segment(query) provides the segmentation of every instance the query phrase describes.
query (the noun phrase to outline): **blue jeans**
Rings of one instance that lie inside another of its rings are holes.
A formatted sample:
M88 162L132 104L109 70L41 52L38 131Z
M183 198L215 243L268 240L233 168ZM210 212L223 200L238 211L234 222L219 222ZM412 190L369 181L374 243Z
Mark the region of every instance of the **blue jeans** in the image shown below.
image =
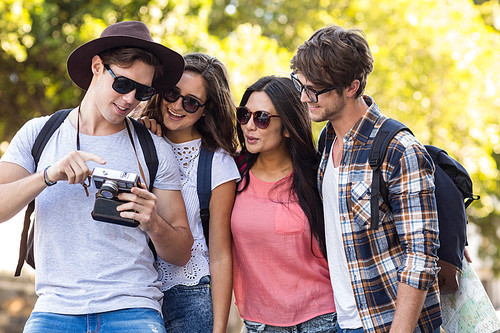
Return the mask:
M144 333L165 333L165 328L160 313L152 309L144 308L134 308L107 312L83 315L69 315L44 312L33 312L26 323L24 329L23 333L69 333L67 332L82 333L88 332L97 333L113 333L117 332Z
M336 324L337 333L363 333L365 332L363 328L351 329L344 329L340 328L338 321Z
M192 286L177 285L164 292L162 311L164 317L164 321L167 333L194 333L199 332L201 333L212 332L213 326L213 318L212 299L210 285L210 276L203 276L198 285Z
M274 326L256 322L244 320L245 328L247 333L258 333L262 332L283 333L337 333L336 326L337 321L336 317L336 313L329 313L327 314L321 315L299 324L292 326L288 326L284 327L280 326Z
M337 333L364 333L364 332L363 328L353 329L344 329L340 328L340 327L337 321ZM440 333L440 329L439 327L432 333Z

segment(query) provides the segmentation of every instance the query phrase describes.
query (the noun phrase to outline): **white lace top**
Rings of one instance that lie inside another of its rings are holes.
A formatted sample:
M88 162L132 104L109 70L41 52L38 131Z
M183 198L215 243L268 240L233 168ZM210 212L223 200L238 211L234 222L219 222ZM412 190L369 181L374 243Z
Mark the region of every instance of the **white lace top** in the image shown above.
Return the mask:
M197 193L197 170L201 143L201 139L191 141L179 144L173 143L167 139L166 140L171 146L179 166L182 188L182 194L185 202L188 219L190 227L194 240L191 257L188 263L182 267L170 264L158 258L155 264L159 274L159 278L162 282L162 291L165 291L176 285L182 284L190 286L198 284L200 279L204 276L210 274L209 269L209 259L208 250L203 232L199 210L199 201ZM223 183L233 180L239 180L240 176L236 165L233 158L227 153L221 149L215 152L212 164L212 190Z

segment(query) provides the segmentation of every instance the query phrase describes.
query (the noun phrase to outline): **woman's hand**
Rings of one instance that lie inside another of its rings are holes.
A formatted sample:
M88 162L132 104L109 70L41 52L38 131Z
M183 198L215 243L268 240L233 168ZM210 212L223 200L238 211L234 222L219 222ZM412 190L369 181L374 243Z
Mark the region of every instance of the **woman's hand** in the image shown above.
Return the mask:
M138 119L139 122L143 123L146 127L148 129L154 134L155 134L160 137L162 137L162 132L161 125L157 123L155 119L150 118L146 116L143 116Z

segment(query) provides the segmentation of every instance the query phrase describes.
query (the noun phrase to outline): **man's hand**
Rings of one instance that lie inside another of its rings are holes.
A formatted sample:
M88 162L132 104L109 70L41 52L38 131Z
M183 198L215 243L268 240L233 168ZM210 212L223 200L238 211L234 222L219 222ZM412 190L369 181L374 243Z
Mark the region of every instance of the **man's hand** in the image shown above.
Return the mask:
M89 168L86 163L88 161L93 161L103 165L107 162L104 159L92 153L81 151L73 151L67 155L62 159L47 169L47 176L50 181L54 181L67 180L69 184L78 184L84 182L91 173Z
M150 118L146 116L145 116L138 118L138 121L144 124L146 128L150 130L154 135L155 133L158 137L162 137L162 131L161 124L157 123L155 119Z
M145 184L140 183L141 188L137 187L133 187L130 193L124 192L118 194L118 199L127 202L117 207L121 217L135 220L140 223L139 228L146 232L154 230L158 225L158 223L163 223L162 218L157 213L156 203L157 199L155 195L147 190Z
M6 162L0 162L0 203L2 207L0 211L0 222L10 219L46 188L44 172L43 170L31 175L27 170L17 164ZM85 162L92 161L102 164L107 162L97 155L81 151L73 151L56 163L47 169L47 177L49 181L54 181L67 180L71 184L75 184L82 183L91 172Z
M470 263L472 263L472 260L468 251L467 248L464 248L464 256L466 260Z

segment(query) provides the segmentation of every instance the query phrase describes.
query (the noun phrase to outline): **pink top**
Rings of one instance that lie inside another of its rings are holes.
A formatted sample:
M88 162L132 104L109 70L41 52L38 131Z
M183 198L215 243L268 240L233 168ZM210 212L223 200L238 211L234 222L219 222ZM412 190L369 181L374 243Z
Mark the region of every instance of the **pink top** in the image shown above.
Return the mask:
M275 200L288 201L289 186L283 186L269 192L276 183L267 183L257 179L250 171L250 183L245 191L237 195L232 214L231 226L233 238L233 280L235 297L240 316L244 319L276 326L293 326L323 314L335 312L333 293L329 278L329 272L326 260L322 257L320 249L316 241L313 242L314 256L311 250L311 235L307 218L297 202L282 204ZM291 175L279 182L291 182Z

